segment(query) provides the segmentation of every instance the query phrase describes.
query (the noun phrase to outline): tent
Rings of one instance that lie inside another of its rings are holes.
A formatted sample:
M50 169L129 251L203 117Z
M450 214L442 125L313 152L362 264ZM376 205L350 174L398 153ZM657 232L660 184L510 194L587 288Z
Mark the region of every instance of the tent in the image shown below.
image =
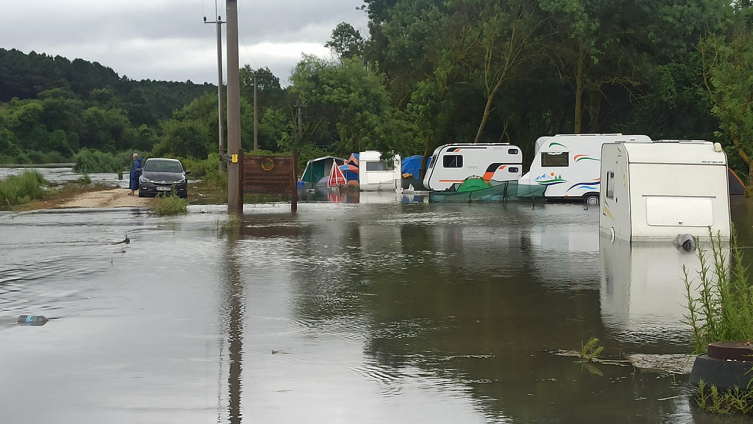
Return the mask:
M418 179L420 175L420 172L423 159L423 155L413 155L415 156L410 156L402 160L402 173L404 178L406 178L406 174L408 174L414 178Z
M325 185L333 165L339 166L345 163L343 159L330 156L325 156L308 161L305 169L299 181L299 186L303 186L305 188L315 188L319 182L324 178Z

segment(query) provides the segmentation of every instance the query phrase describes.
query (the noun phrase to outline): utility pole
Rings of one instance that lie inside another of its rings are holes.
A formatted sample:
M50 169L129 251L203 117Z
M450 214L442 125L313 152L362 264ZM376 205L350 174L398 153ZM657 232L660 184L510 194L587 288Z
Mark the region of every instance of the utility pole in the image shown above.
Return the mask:
M227 23L222 21L221 16L218 16L217 1L215 0L215 5L217 20L215 21L208 22L205 16L204 19L205 24L216 24L217 34L218 77L218 94L219 138L219 173L225 173L225 164L222 156L225 154L224 131L224 115L223 92L223 67L222 63L223 59L222 50L222 24Z
M229 155L239 155L241 147L240 87L239 64L238 25L238 0L226 0L227 30L227 46L228 74L227 90L228 150ZM239 164L236 158L236 163L231 160L228 166L228 213L242 215L243 204L240 197L240 185Z
M258 123L257 114L257 76L256 71L253 75L254 83L254 138L254 150L257 151L258 149L258 126L257 121Z

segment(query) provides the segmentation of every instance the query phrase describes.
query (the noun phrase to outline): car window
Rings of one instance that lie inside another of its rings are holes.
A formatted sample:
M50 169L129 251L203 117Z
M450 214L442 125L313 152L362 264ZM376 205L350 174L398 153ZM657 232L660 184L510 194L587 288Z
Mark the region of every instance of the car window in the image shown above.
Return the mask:
M144 170L150 172L161 172L178 173L183 172L182 166L179 162L169 161L150 160L145 164Z

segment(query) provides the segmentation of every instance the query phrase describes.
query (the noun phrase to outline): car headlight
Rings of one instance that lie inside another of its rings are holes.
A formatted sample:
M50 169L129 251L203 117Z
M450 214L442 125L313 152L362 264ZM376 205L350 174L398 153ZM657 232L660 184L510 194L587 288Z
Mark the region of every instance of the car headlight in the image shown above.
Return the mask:
M149 179L143 176L140 176L139 181L142 183L147 183L152 182Z
M174 182L176 183L174 184L182 184L186 182L186 180L187 179L183 178Z

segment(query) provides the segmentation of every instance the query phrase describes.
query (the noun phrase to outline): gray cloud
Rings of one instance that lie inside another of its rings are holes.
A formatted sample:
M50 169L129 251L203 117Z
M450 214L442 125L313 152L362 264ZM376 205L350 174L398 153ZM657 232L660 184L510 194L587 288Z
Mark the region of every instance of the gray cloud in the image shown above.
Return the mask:
M212 21L214 13L214 0L37 0L32 2L4 2L0 22L0 47L84 59L98 62L132 78L139 79L191 80L195 82L216 82L216 52L215 27L202 22L204 15ZM367 19L364 12L356 10L363 0L279 0L273 1L239 0L240 63L258 67L268 66L283 80L287 79L290 71L303 53L328 54L323 47L337 23L345 21L365 31ZM224 0L220 0L220 12L225 20Z

